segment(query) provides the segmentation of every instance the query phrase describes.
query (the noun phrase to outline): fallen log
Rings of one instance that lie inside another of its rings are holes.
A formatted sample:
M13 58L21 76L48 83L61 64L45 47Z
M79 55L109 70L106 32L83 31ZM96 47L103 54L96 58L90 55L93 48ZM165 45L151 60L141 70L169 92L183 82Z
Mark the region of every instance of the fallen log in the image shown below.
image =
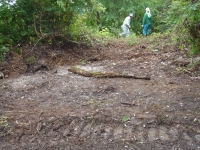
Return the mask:
M75 66L71 67L67 70L70 72L81 75L87 77L103 78L128 78L139 79L150 80L150 77L146 76L139 76L131 75L123 74L119 74L111 72L104 73L100 72L96 72L88 71L82 69Z

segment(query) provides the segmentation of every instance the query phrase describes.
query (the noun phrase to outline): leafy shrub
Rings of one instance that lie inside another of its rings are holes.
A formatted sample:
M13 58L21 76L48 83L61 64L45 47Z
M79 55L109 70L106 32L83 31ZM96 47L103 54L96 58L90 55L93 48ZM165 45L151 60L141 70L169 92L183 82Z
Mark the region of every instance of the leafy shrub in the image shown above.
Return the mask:
M2 61L4 57L9 50L9 48L4 46L0 46L0 61Z
M179 49L183 50L187 50L189 55L195 55L200 53L200 14L200 1L191 1L179 0L175 0L170 6L170 8L168 12L169 16L168 19L171 24L175 24L175 33L177 33L177 42Z
M32 55L26 59L27 63L31 64L35 62L35 57L36 56Z

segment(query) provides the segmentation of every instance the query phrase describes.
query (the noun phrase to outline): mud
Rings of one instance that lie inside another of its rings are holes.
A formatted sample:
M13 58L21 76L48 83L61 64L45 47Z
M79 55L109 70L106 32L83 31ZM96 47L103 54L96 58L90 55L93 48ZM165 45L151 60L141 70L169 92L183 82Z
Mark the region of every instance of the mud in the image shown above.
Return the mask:
M176 62L181 58L189 60L184 54L172 47L161 47L157 50L148 42L132 46L120 42L96 48L86 48L77 47L65 49L49 49L40 47L32 53L28 47L23 47L22 57L15 53L15 64L8 59L1 64L1 70L7 77L0 81L0 149L3 150L41 150L45 149L52 150L126 150L200 150L200 90L199 69L198 65L193 70L189 70L184 66L182 61ZM86 77L68 72L69 66L77 66L88 71L95 71L121 73L142 76L146 75L150 76L150 80L120 78L100 78ZM28 56L34 55L39 61L29 64L25 60ZM129 118L124 121L124 117Z

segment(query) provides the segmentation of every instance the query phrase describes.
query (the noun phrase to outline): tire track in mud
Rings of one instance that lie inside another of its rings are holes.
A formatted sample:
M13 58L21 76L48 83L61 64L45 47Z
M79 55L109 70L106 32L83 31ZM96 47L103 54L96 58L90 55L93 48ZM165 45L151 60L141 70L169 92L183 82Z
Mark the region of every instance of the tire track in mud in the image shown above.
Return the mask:
M9 96L5 97L4 101L9 98L13 101L1 108L5 110L25 110L33 110L34 113L25 117L23 115L17 116L17 120L28 123L16 124L16 119L13 124L15 129L13 135L9 136L4 142L0 143L0 149L16 149L25 150L29 149L68 150L106 150L121 150L125 149L144 150L196 150L200 150L200 134L198 125L184 124L189 122L183 119L185 112L188 108L192 112L197 112L187 118L189 119L198 119L198 102L196 98L192 102L192 98L196 97L194 90L190 97L184 88L175 89L182 85L176 80L179 78L173 77L176 82L165 85L158 85L168 83L168 77L164 81L166 62L160 63L162 59L145 52L138 55L126 56L124 61L107 61L86 65L84 67L95 69L102 69L115 71L138 72L146 73L145 70L150 71L156 80L151 83L142 83L138 81L126 81L122 80L114 81L104 81L98 82L94 79L83 78L69 74L66 67L62 67L58 69L56 74L39 72L29 76L15 80L10 80L7 85L12 85L13 89L18 89L13 93L8 90ZM114 120L114 117L121 118L126 110L131 116L137 112L143 113L144 107L148 105L158 103L151 111L159 114L155 117L150 115L137 117L134 121L124 122L121 120ZM98 117L77 117L90 112L91 115L98 105L88 107L87 103L93 103L93 99L98 101L106 99L108 106L101 101L99 111L102 112ZM130 109L119 106L120 100L131 102L133 97L135 102L141 103L141 108L131 107ZM169 112L163 114L172 114L177 108L176 116L180 115L179 122L172 116L173 122L161 114L166 111L163 110L165 104L170 106ZM179 92L188 95L182 101L177 98ZM50 110L38 117L33 116L44 109ZM62 116L67 112L69 116L50 118L50 111L52 116ZM181 110L179 104L185 103L185 106L181 106ZM18 102L24 105L14 105ZM41 121L33 122L39 118ZM83 103L84 101L84 107L79 105ZM157 78L160 74L161 76L159 80ZM42 102L43 107L39 108ZM163 82L153 82L161 80ZM169 100L174 98L174 102ZM125 61L126 59L130 60L130 62ZM29 124L30 120L34 123ZM148 54L144 57L141 57L145 54ZM8 139L13 136L12 140ZM34 99L36 103L32 103ZM113 101L108 101L110 99Z
M174 126L154 125L134 125L129 122L124 122L116 120L103 120L96 118L83 118L71 116L64 116L64 117L49 121L41 121L35 124L33 128L37 128L38 124L43 125L35 132L35 139L29 140L33 144L43 146L43 148L47 148L47 146L53 147L54 146L61 148L64 148L71 143L75 143L77 147L72 147L69 149L87 149L87 146L92 147L95 149L102 149L100 148L95 148L95 144L106 146L106 150L111 145L110 149L122 149L123 146L125 150L126 149L141 149L145 144L152 145L152 147L161 146L165 149L173 150L180 149L185 149L198 150L200 147L200 134L189 135L185 129L178 125ZM27 135L24 134L19 141L19 143L23 143L27 141L31 137L26 137ZM50 141L47 143L42 143L36 139L45 139L45 142ZM117 148L112 148L113 143Z

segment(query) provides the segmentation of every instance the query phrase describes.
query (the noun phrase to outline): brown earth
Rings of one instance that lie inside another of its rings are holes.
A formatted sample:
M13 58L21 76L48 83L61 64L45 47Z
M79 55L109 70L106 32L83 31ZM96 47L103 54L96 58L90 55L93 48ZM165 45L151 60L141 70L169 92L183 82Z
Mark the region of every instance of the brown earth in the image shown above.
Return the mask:
M152 41L144 39L143 44L137 44L133 46L128 45L123 42L124 40L118 39L118 42L112 43L107 43L106 46L98 45L92 48L72 45L67 47L53 49L46 46L31 47L28 45L24 45L9 53L4 62L0 63L0 71L4 73L5 78L0 81L0 150L6 150L106 150L196 150L200 150L200 69L198 64L194 67L187 68L190 61L182 51L177 50L169 45L164 38ZM150 80L127 78L104 78L86 77L67 71L72 66L76 66L87 71L96 72L100 71L104 73L110 72L118 74L141 76L149 76Z

